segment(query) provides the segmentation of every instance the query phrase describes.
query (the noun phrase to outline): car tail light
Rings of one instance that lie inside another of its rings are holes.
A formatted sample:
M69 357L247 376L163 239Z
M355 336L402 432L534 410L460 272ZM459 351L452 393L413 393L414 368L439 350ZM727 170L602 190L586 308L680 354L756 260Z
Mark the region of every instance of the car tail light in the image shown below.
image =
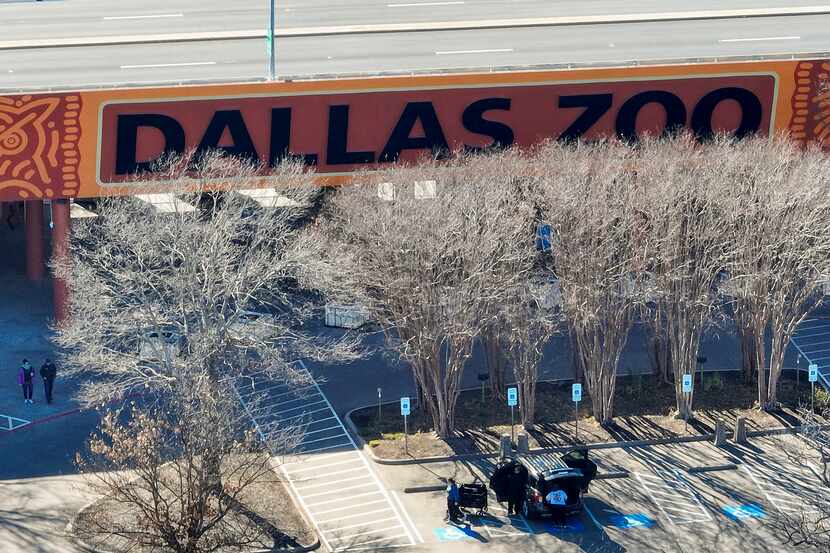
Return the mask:
M537 491L534 490L531 495L531 500L537 503L542 503L543 499L542 495Z

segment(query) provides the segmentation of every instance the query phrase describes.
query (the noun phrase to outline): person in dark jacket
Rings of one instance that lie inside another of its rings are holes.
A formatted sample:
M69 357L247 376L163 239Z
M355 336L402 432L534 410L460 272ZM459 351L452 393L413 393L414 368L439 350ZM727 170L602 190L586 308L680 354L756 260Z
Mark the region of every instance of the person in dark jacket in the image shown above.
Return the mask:
M522 503L525 497L525 476L522 471L520 466L516 465L511 473L508 474L508 516L512 514L519 515Z
M47 357L40 369L40 374L43 380L45 398L48 404L51 404L53 399L53 388L57 370L55 364Z
M35 373L34 369L27 359L23 359L20 369L18 380L19 383L22 387L24 398L24 403L33 403L32 394L33 396L33 381Z
M458 504L460 500L460 493L457 484L453 478L449 478L446 490L447 494L447 509L448 513L447 516L450 522L456 523L459 522L459 509Z

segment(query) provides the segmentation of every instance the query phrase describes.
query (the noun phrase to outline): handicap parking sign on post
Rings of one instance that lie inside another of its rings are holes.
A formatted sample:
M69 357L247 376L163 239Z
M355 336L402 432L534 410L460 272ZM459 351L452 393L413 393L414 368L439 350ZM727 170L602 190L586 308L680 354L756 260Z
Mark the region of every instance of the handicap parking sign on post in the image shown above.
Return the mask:
M580 402L582 397L582 383L573 383L572 386L572 402Z
M684 374L682 381L682 389L683 393L691 393L693 388L693 382L691 374Z
M408 416L411 414L410 397L401 397L400 401L401 415L404 416Z
M508 406L513 407L518 404L518 391L516 387L510 387L507 391L507 402Z
M818 378L818 368L817 364L810 364L808 367L808 378L809 382L817 382Z

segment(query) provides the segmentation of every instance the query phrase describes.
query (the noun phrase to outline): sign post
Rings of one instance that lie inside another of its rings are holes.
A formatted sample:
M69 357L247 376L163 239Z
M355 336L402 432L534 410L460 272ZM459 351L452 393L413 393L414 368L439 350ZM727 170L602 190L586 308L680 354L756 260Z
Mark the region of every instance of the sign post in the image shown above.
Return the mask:
M381 387L377 387L378 405L378 420L380 423L382 416L382 414L381 409L382 411L381 402L382 392Z
M818 365L813 363L808 366L808 378L811 384L811 409L814 414L815 387L815 383L818 379Z
M405 448L405 452L408 456L408 437L407 418L411 413L410 397L401 397L400 402L401 414L404 418L404 428Z
M691 374L684 374L682 381L682 391L686 397L686 402L688 406L689 403L689 397L693 390L693 379ZM688 434L688 408L686 414L684 418L685 419L684 432Z
M272 82L276 77L276 63L275 40L275 21L276 17L275 8L275 0L270 0L269 26L268 29L268 42L267 42L269 61L269 78Z
M514 437L514 408L518 403L518 389L515 387L508 387L507 401L508 405L511 411L511 443L515 442Z
M575 405L575 442L579 441L578 440L578 406L582 396L582 383L573 383L572 386L572 400Z
M801 355L799 352L797 355L797 366L796 370L797 384L797 390L800 390L800 363Z

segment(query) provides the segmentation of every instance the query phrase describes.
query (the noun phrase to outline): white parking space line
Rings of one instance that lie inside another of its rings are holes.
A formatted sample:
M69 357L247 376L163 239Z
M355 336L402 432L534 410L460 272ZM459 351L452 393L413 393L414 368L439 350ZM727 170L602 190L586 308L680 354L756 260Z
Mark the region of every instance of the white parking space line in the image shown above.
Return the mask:
M322 400L318 401L312 402L306 405L302 405L295 407L283 410L276 410L271 413L276 416L280 416L286 413L300 409L305 409L309 406L313 405L317 405L325 403L325 401Z
M323 477L330 477L336 475L354 472L358 471L362 471L363 467L362 466L358 467L344 470L329 472L327 470ZM295 479L296 482L301 482L302 480ZM347 480L338 480L341 482Z
M750 42L761 41L770 41L793 40L800 40L801 36L779 36L775 37L764 37L742 38L721 39L717 42L724 43Z
M417 527L412 520L410 516L404 507L400 498L396 492L392 490L391 495L392 497L399 508L399 512L403 514L407 521L410 527L414 533L417 540L421 543L425 543L423 538L420 533Z
M331 533L356 528L365 527L365 522L361 522L359 523L352 523L344 526L340 526L335 528L330 528L325 531ZM376 518L372 520L375 523L387 522L393 520L398 520L396 516L381 518ZM388 514L389 513L395 514L391 511L387 510ZM400 527L399 525L392 527Z
M392 539L400 537L406 537L408 534L398 534L398 535L376 539L367 541L361 542L361 545L364 546L368 544L375 543L389 539ZM346 547L344 548L335 548L333 551L337 552L342 551L356 550L363 549L367 549L367 547ZM378 547L376 546L370 548L375 549ZM388 547L390 546L385 544L384 547Z
M349 515L341 516L327 520L318 520L318 523L321 525L329 524L333 522L337 522L338 523L350 519L354 518L363 517L370 514L375 514L383 512L387 513L391 513L395 512L388 508L382 508Z
M340 484L344 482L362 480L368 478L364 475L348 478L332 481L328 481L318 484L307 486L298 487L297 489L301 491L309 489L330 486L333 484ZM338 488L337 492L344 489L345 488ZM337 493L336 492L328 492L331 493Z
M246 396L239 394L243 404L256 393L255 408L246 407L260 430L274 431L313 428L303 434L293 453L279 466L288 481L292 492L308 515L326 547L333 551L343 551L407 546L416 544L414 525L401 504L394 502L317 384L294 391L284 391L281 387L258 383L252 376L246 389L252 392ZM342 520L351 517L363 517L359 520L343 525ZM345 529L351 530L348 535L341 535ZM318 428L310 426L320 423L324 425Z
M809 509L805 512L817 512L812 507L819 503L828 503L830 499L827 495L817 491L818 479L814 481L802 475L787 471L779 467L772 469L756 463L744 462L741 467L761 491L771 505L781 512L793 512Z
M387 4L387 7L393 8L402 7L417 7L438 6L459 5L463 5L465 2L462 0L455 0L451 1L433 2L413 3L409 3Z
M218 63L214 61L206 61L204 62L193 62L171 63L148 64L128 65L121 65L119 69L133 69L156 68L182 67L191 66L198 66L215 65Z
M712 520L711 514L703 505L690 485L684 481L681 475L675 472L664 476L637 472L636 476L645 491L672 525L678 525L704 522Z
M321 451L325 451L333 449L340 448L348 447L352 444L344 443L339 443L334 445L306 450L297 450L301 454L308 454L315 453Z
M382 495L380 491L373 491L360 494L352 494L348 497L336 499L326 500L320 502L307 504L309 507L313 508L318 505L329 505L333 503L343 502L344 501L349 501L355 498L376 495ZM354 506L351 506L349 508L353 510Z
M182 13L171 13L167 14L150 14L142 15L120 16L105 16L101 19L106 20L125 20L144 19L167 18L175 18L182 17L185 15Z
M334 434L336 435L310 440L304 440L301 445L306 445L312 443L316 443L318 442L331 440L335 438L340 438L338 437L343 436L343 434Z
M328 510L318 511L314 514L318 515L331 513L344 510L348 510L352 511L354 508L354 506L349 505ZM386 499L381 499L377 500L371 501L361 503L361 506L365 506L373 504L386 503Z
M494 53L509 53L515 50L511 48L502 48L500 49L491 49L469 50L440 51L435 52L436 55L458 55L471 54Z
M342 461L308 467L301 469L291 470L289 474L294 475L301 472L314 471L327 467L346 464L354 462L354 460L346 460Z
M321 492L316 492L309 494L303 494L307 498L311 498L330 495L335 494L339 494L345 491L364 488L373 486L373 484L370 480L361 484L342 487L336 489L332 489Z
M330 537L328 541L340 541L357 537L369 535L374 535L391 530L395 530L402 527L399 525L395 525L395 526L384 528L378 530L374 530L362 532L340 537Z

